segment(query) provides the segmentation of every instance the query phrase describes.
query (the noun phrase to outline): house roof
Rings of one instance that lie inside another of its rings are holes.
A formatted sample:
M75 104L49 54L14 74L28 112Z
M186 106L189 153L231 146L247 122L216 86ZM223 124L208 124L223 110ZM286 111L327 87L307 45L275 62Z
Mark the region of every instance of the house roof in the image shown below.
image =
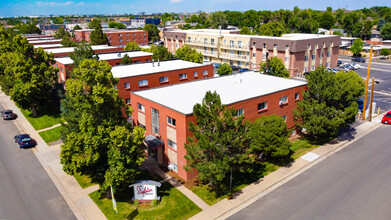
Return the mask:
M74 52L74 48L76 47L65 47L63 48L46 49L44 50L49 53L51 53L50 52L54 54L63 53L69 53ZM93 45L95 46L91 46L92 50L108 49L112 49L117 48L113 46L101 45Z
M46 48L57 48L55 47L59 48L64 46L61 44L44 44L42 45L34 45L34 47L35 49L40 47L41 48L45 49Z
M123 52L117 52L109 53L97 54L99 58L99 60L105 60L122 59L126 54L131 58L147 56L152 56L153 54L148 52L138 51L125 51ZM59 58L55 58L55 61L66 65L71 64L73 64L73 60L69 57L63 57Z
M184 83L168 86L133 92L134 94L162 105L186 115L192 114L194 105L198 103L201 103L207 91L216 91L220 96L223 105L227 105L253 98L264 96L273 93L291 88L302 86L308 84L304 81L293 79L289 79L261 74L258 72L249 71L241 74L236 74L220 77L212 78Z

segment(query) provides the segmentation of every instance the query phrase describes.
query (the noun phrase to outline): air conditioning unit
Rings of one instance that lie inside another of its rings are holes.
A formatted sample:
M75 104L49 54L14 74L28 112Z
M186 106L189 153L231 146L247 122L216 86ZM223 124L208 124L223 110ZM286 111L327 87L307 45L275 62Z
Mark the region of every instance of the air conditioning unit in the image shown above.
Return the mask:
M168 164L168 168L170 171L175 169L174 168L174 167L171 163L169 166Z

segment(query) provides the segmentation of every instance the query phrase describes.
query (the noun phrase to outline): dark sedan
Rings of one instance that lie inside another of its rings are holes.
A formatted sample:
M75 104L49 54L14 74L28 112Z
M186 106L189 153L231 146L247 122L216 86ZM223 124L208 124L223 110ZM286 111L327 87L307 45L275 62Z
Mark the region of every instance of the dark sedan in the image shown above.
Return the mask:
M37 144L35 140L31 138L28 134L22 134L20 135L16 135L14 138L16 144L17 142L20 148L24 148L35 147Z
M360 62L365 63L365 58L361 57L356 57L351 60L354 62Z
M3 119L6 120L15 119L17 118L17 114L13 113L13 111L11 110L3 110L5 111L1 111Z

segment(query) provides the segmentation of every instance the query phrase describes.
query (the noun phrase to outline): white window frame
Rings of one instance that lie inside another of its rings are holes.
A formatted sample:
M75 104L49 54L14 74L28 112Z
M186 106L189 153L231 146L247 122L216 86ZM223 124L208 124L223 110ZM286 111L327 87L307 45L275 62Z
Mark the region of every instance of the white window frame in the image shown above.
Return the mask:
M125 83L124 84L124 88L126 89L130 89L130 84L131 83L127 82Z
M168 78L168 76L162 76L164 77L159 77L159 82L161 83L165 83L169 81Z
M138 103L138 110L144 112L145 112L145 106L142 104Z
M179 80L182 80L187 79L187 73L181 73L183 74L179 74Z
M173 141L169 139L167 139L167 145L171 148L175 150L177 150L177 144Z
M258 111L262 111L267 109L268 108L268 104L266 100L265 102L259 103L258 104ZM263 108L259 108L262 107L262 104L264 104Z
M286 115L282 115L284 116L280 116L284 119L284 122L287 122L287 116Z
M237 110L236 111L236 117L240 117L240 116L244 115L244 108L242 108Z
M168 124L174 127L176 126L176 119L173 118L169 116L167 116L167 124Z
M207 76L208 75L208 71L207 70L203 70L203 76Z
M198 72L194 72L193 75L194 77L198 77Z
M300 97L300 93L295 93L295 100L298 100Z
M131 99L130 98L126 98L125 100L126 104L130 104L131 103Z
M144 86L148 86L148 80L141 80L139 81L138 82L138 86L140 87Z
M287 104L288 102L288 96L282 96L284 97L280 97L280 102L279 100L280 105L283 104Z

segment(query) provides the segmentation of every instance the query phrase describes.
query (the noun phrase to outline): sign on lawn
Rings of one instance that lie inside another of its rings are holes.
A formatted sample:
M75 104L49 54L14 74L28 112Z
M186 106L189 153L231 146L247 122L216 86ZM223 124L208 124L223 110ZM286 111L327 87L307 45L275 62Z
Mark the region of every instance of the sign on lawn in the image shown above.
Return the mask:
M157 196L157 187L161 187L161 183L155 181L147 180L141 180L139 181L138 181L129 186L130 187L134 187L134 197L132 197L132 200L160 200L160 198L161 197Z

